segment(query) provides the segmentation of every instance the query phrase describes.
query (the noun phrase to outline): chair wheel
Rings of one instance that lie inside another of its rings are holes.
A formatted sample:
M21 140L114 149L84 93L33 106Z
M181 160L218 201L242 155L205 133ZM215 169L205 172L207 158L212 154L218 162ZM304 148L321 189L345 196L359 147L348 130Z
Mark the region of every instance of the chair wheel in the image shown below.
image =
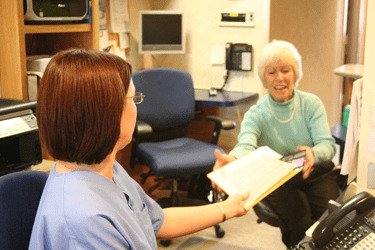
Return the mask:
M217 238L223 238L225 234L225 231L219 226L221 225L216 225L214 226L215 230L215 233Z
M171 242L171 240L160 240L160 244L165 247L166 247L170 246Z

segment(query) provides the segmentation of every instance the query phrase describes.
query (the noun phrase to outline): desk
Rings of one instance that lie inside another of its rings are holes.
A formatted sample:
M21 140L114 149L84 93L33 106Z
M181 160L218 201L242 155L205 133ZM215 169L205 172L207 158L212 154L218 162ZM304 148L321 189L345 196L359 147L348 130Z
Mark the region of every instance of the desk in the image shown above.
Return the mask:
M238 105L249 101L258 99L259 96L258 93L247 92L231 91L227 91L225 90L221 91L217 91L217 95L213 96L209 96L209 91L206 89L195 89L195 103L198 108L213 107L229 107ZM236 111L239 123L243 119L238 108Z
M336 68L335 68L334 72L335 74L340 76L347 77L348 79L348 84L343 86L343 105L345 108L345 105L350 104L350 101L352 90L354 80L356 80L363 77L363 68L364 68L362 64L345 64L341 66Z
M227 91L218 91L216 96L209 96L209 93L207 89L195 89L195 101L197 106L200 107L228 107L237 105L248 101L257 99L259 95L258 94L258 93L247 92Z

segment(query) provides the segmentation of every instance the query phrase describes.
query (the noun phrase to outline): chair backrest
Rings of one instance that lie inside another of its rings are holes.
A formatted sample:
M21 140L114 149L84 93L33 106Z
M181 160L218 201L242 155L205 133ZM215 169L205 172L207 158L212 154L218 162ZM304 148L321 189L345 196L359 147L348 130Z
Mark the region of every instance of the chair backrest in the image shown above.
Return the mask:
M35 217L39 203L48 175L47 173L38 171L22 171L8 174L0 177L0 249L28 249L29 242Z
M168 68L156 68L135 72L132 77L137 92L141 92L145 94L145 99L143 103L137 106L138 112L138 119L148 123L155 131L168 129L188 124L194 118L195 110L195 102L193 82L189 73L184 71Z

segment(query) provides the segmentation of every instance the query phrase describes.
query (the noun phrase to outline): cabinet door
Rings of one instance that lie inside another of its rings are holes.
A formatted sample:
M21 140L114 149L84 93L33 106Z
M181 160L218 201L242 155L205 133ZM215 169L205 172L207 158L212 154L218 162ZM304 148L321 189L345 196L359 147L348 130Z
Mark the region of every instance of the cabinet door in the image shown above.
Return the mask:
M25 48L25 40L23 30L23 17L23 9L22 0L15 1L0 1L0 15L2 19L0 26L0 97L4 98L27 99L27 91L25 83L26 81Z
M90 24L52 24L24 25L23 10L23 0L16 1L0 1L0 16L3 18L0 26L0 61L1 65L0 70L0 97L5 98L24 99L28 99L28 92L26 70L26 56L44 54L53 54L62 50L74 47L99 50L99 27L98 18L99 4L98 0L91 0L91 14L92 16Z

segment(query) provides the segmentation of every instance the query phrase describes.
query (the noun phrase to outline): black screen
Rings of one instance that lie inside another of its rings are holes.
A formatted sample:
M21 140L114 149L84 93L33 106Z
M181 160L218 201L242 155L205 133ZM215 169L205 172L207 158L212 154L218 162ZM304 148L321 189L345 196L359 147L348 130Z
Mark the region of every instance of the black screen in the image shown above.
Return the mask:
M178 14L143 14L142 21L142 39L144 45L150 45L169 44L178 45L182 44L182 15Z

